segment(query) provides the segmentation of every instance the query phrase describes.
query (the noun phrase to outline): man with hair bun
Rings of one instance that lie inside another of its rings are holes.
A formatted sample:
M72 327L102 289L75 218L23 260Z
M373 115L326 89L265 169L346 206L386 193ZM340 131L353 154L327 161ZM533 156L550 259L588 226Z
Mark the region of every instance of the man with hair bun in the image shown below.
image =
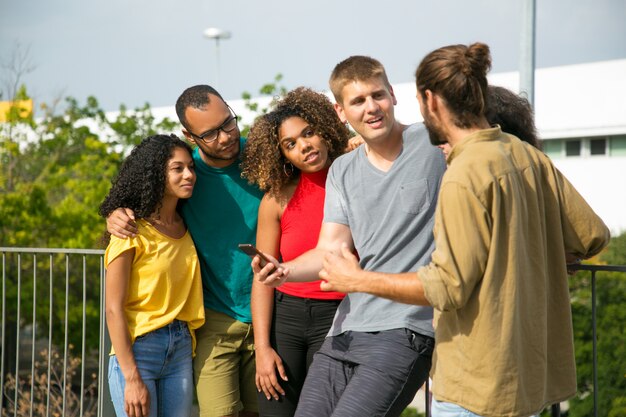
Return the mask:
M426 56L416 70L417 98L433 145L449 143L452 148L447 160L448 167L441 184L434 229L436 247L431 262L414 273L388 274L361 270L352 254L345 251L339 256L327 255L321 277L327 281L326 289L347 292L364 292L402 302L434 306L436 345L432 371L434 399L432 417L469 416L536 416L545 407L574 396L576 383L572 325L566 264L571 260L588 258L598 253L609 241L609 230L574 188L541 151L494 126L490 126L485 115L487 100L487 73L491 65L489 47L477 42L469 46L455 45L437 49Z

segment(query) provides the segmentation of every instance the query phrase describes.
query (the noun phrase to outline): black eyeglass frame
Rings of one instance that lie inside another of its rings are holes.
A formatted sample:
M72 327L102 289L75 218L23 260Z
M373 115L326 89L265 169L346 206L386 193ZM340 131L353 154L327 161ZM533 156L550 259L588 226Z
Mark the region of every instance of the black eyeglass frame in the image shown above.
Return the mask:
M195 134L189 130L187 130L190 135L196 139L201 140L203 143L208 144L212 143L218 139L220 131L222 131L227 134L233 131L238 128L238 119L236 114L232 108L227 104L226 104L228 108L232 115L219 126L217 128L207 131L200 135ZM225 126L234 121L235 121L235 125L229 130L225 129ZM206 139L206 137L216 135L211 139Z

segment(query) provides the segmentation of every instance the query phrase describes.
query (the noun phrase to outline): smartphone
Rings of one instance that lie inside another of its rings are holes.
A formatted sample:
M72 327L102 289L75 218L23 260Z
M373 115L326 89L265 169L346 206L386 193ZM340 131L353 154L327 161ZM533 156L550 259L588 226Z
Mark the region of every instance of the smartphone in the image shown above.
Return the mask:
M268 263L272 262L261 252L254 246L251 244L239 244L238 246L241 251L242 251L252 258L257 255L260 257L261 261L260 266L263 267Z

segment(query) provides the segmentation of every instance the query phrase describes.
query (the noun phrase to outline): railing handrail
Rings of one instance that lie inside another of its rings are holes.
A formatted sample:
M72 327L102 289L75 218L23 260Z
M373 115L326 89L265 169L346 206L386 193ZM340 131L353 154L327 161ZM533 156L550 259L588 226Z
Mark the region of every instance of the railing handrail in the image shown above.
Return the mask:
M107 349L102 348L108 343L106 335L103 309L104 303L104 275L103 256L106 250L100 249L29 248L21 247L0 247L0 257L4 260L6 253L29 254L33 254L33 259L37 259L35 254L49 254L52 261L52 254L61 254L66 255L66 263L71 259L67 255L83 255L83 323L82 334L86 333L85 322L86 324L85 311L86 298L85 255L92 255L100 256L100 318L99 329L100 333L98 367L98 403L97 410L98 416L103 415L104 410L110 408L110 404L104 400L107 386L103 381L105 367L104 363ZM596 272L617 272L626 273L626 265L571 264L566 267L570 271L591 271L592 328L593 386L593 415L598 416L598 379L596 317ZM83 411L83 392L85 367L83 362L81 366L81 395L80 399L81 415ZM5 317L5 302L4 298L6 291L4 287L5 277L5 268L3 263L2 310L2 316ZM560 416L560 406L555 403L552 407L552 416ZM65 325L65 340L64 345L68 346L67 336L69 332L66 320ZM425 401L426 415L430 415L430 409L427 395ZM81 357L85 359L85 341L83 335ZM32 356L34 359L35 339L35 331L32 336ZM67 274L69 270L66 264L66 299L68 299L68 282ZM36 302L34 298L33 305L33 328L35 325L35 309ZM3 320L2 325L2 343L4 346L5 329ZM16 362L19 363L19 345L16 354ZM64 366L67 362L67 352L64 352ZM65 307L65 317L68 316L67 301ZM34 361L31 365L31 374L34 374ZM17 407L17 386L14 400ZM18 322L20 308L18 299ZM0 377L0 388L4 385ZM33 277L36 277L36 270L33 270ZM65 395L62 402L65 408ZM18 276L18 285L22 281ZM49 347L52 339L50 335L49 340ZM63 373L65 378L66 373L65 367ZM4 368L4 360L2 360L2 368ZM50 332L53 327L50 323ZM428 392L428 383L425 390ZM33 395L31 386L31 399Z
M580 270L596 272L600 271L607 272L626 272L626 266L622 265L609 265L587 264L570 264L567 269L576 270Z
M0 247L0 252L19 253L44 253L48 254L52 253L71 254L103 255L106 251L102 249L75 249L53 248L34 248L12 247Z

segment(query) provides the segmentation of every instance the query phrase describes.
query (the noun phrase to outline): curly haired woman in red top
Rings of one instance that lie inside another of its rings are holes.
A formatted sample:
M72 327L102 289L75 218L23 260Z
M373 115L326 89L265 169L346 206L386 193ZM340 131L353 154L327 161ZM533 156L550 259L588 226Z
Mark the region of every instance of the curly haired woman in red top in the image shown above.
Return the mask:
M290 92L278 103L273 111L259 118L251 129L243 158L242 175L266 191L259 208L257 245L260 250L284 261L292 259L316 246L323 217L326 175L332 161L345 152L351 134L338 118L330 101L326 96L306 88L300 87ZM251 303L256 354L256 382L259 393L259 409L261 416L293 416L304 380L313 355L320 347L332 323L335 311L344 294L321 291L319 281L285 284L275 290L254 280Z

